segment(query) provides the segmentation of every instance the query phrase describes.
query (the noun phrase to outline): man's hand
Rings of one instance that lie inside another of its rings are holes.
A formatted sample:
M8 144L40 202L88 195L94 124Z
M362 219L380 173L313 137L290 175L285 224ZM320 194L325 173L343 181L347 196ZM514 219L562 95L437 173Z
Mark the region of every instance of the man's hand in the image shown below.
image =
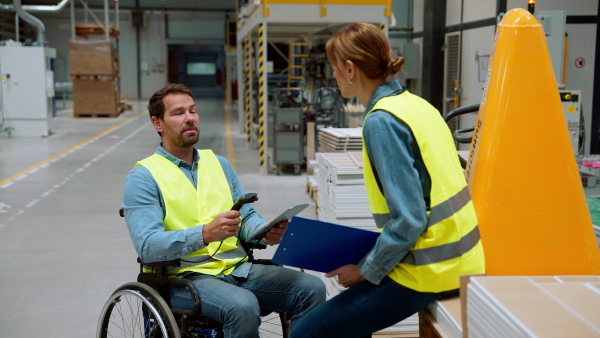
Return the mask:
M333 277L338 276L338 283L345 287L350 287L361 282L365 281L365 278L359 273L358 265L354 264L348 264L350 265L345 265L332 271L328 272L325 276L329 278Z
M241 221L239 211L231 210L222 213L218 215L208 224L204 225L202 232L204 242L205 246L212 242L225 240L230 237L235 236Z
M270 245L274 245L280 243L283 236L289 223L289 221L284 221L275 226L268 231L263 239L264 242Z

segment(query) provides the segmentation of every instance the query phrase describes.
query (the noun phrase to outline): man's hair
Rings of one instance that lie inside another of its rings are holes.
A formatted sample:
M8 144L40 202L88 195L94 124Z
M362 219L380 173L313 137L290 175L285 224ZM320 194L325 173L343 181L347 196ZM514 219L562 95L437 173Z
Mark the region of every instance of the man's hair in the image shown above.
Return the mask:
M162 120L164 117L165 110L165 106L163 100L164 97L169 94L186 94L193 98L192 91L182 84L176 83L169 83L164 87L153 94L149 101L148 105L148 109L150 117L154 116Z

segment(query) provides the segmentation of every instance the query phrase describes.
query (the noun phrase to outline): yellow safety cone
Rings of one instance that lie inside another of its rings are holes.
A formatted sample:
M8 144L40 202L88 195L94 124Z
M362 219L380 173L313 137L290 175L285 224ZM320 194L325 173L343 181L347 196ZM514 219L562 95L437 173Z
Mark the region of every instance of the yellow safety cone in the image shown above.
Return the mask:
M570 141L543 29L534 16L524 9L514 9L506 13L498 27L490 59L486 83L476 124L466 169L466 175L479 222L480 232L486 260L486 274L491 275L567 275L600 274L600 256L575 157Z

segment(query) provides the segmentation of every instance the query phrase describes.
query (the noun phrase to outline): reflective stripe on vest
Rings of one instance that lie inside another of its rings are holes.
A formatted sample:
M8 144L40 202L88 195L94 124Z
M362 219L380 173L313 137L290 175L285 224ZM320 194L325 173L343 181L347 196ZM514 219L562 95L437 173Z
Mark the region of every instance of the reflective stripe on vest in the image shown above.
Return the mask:
M440 222L450 217L465 206L471 201L470 194L466 185L459 193L447 200L431 208L429 217L427 227ZM391 218L389 212L384 214L374 214L375 221L378 228L382 228Z
M211 222L218 214L230 209L233 202L230 188L220 163L218 159L211 150L198 150L200 158L198 164L197 185L202 189L196 189L180 168L161 155L155 154L137 163L148 169L159 186L165 205L164 225L166 231L174 231L186 229ZM213 242L201 249L182 258L181 266L169 270L173 275L187 271L192 271L207 274L216 275L221 273L228 274L232 272L231 266L243 260L247 260L245 250L240 246L237 237L231 237L221 242Z
M459 288L459 275L484 273L484 258L474 209L462 170L457 157L453 139L449 130L438 111L423 99L406 91L401 94L380 99L371 110L381 110L389 113L406 124L412 132L431 180L430 202L431 206L428 216L428 224L406 256L389 272L388 276L400 284L420 292L441 292ZM377 183L368 152L363 139L363 167L366 187L372 212L378 227L383 228L391 218L387 203ZM364 125L368 124L369 113L365 118Z
M435 247L413 250L410 251L402 260L403 263L420 266L437 263L456 258L461 256L473 248L480 240L480 235L477 227L474 227L468 234L462 237L459 241L440 245Z

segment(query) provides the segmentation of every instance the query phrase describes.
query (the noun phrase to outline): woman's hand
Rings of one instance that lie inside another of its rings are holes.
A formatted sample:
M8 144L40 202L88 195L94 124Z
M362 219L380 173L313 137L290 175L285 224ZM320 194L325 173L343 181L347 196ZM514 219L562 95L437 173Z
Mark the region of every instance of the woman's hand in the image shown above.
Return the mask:
M325 276L329 278L337 276L338 278L338 283L345 287L350 287L361 282L365 281L365 278L359 273L358 265L354 264L348 264L350 265L345 265L332 271L328 272Z

